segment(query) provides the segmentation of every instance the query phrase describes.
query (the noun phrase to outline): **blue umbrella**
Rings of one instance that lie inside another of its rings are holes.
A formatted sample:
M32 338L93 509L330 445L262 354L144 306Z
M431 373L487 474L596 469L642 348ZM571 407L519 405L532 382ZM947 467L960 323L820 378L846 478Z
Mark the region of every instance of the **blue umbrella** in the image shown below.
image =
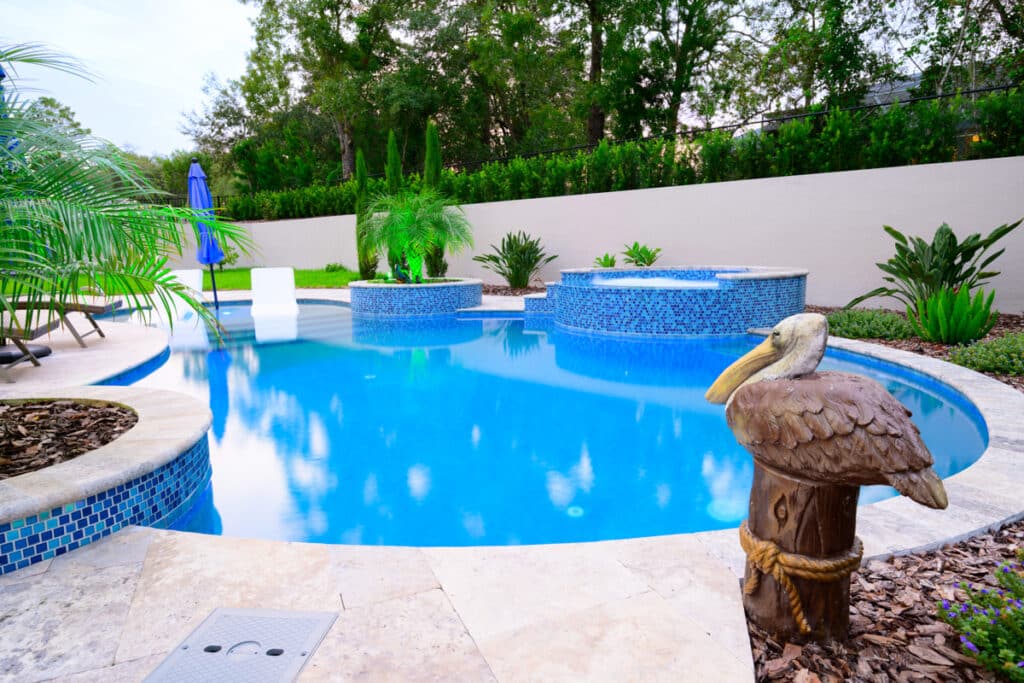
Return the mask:
M206 180L206 176L201 167L197 158L192 157L188 178L188 191L189 205L201 215L213 217L213 203ZM213 266L223 260L224 253L207 225L199 220L198 225L200 237L197 255L198 263L209 266L215 305L215 309L219 311L219 307Z

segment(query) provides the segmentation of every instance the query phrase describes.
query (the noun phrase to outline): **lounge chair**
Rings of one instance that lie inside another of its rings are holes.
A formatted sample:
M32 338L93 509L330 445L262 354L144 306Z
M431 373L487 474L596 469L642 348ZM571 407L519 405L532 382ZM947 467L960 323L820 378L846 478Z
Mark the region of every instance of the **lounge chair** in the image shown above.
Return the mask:
M251 308L255 335L257 342L273 342L294 341L297 337L297 328L298 306L295 293L294 270L288 266L276 268L252 268L251 273L251 282L253 301Z
M15 381L9 371L17 365L23 362L30 362L36 367L40 366L39 357L48 355L48 353L37 355L25 342L36 339L52 331L61 325L59 320L50 320L41 325L31 328L22 325L15 320L8 324L0 321L0 341L7 339L11 341L21 354L12 361L0 367L0 374L6 382L11 383Z
M120 308L123 304L121 299L101 304L89 304L77 302L69 302L59 303L55 301L33 302L17 302L14 307L17 310L23 310L40 312L45 310L52 311L59 317L59 321L72 335L80 347L86 347L84 337L97 333L103 339L105 335L93 316L98 315L109 314ZM67 317L67 313L73 312L82 313L93 329L80 334Z

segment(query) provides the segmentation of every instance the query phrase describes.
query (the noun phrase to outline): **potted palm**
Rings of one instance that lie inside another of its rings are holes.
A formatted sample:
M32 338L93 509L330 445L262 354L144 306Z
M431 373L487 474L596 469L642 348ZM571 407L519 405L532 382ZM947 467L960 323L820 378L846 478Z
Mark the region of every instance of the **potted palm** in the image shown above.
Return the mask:
M404 192L381 196L367 205L361 247L366 252L384 251L402 255L391 279L384 281L361 281L350 283L352 312L385 315L423 315L449 312L481 303L482 281L453 278L424 280L422 270L425 255L438 250L456 253L472 244L471 227L462 210L433 189L427 187L418 193ZM410 294L408 285L418 285L419 294Z

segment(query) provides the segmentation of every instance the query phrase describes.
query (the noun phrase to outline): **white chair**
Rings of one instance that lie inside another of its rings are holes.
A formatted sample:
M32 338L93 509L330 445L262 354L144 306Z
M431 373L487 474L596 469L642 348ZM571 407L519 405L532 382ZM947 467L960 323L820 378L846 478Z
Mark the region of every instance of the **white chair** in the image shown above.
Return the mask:
M292 341L298 337L297 328L298 306L295 293L294 270L288 266L278 268L252 268L251 273L251 282L253 302L251 308L255 334L257 342L269 342Z

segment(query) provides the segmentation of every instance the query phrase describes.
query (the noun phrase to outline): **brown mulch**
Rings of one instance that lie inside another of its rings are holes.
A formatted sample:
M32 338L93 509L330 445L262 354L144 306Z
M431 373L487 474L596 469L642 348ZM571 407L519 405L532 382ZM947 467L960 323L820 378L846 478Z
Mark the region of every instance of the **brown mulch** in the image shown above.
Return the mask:
M862 339L862 341L883 345L948 361L951 345L924 341L916 338L902 340ZM1008 334L1024 332L1024 315L1020 315L1000 313L996 323L984 340L991 340ZM1011 376L988 372L982 372L985 374L1024 392L1024 376ZM836 310L835 308L809 305L805 307L808 312L827 314ZM897 314L904 315L898 311L890 311Z
M132 427L138 420L136 412L120 406L105 404L89 404L68 400L57 400L26 403L0 403L0 480L26 473L68 460L109 443Z
M532 286L525 288L513 288L506 286L498 285L484 284L482 293L486 295L509 296L523 296L528 294L541 293L546 291L545 287Z
M930 552L892 558L886 561L873 561L860 568L851 578L851 638L847 643L803 644L778 643L756 626L749 624L757 681L847 681L880 683L890 681L988 681L999 680L961 652L959 637L950 627L936 618L937 604L944 600L961 601L967 596L958 586L961 581L980 587L997 586L994 573L1000 563L1013 559L1018 548L1024 547L1024 522L1016 522L999 530Z

